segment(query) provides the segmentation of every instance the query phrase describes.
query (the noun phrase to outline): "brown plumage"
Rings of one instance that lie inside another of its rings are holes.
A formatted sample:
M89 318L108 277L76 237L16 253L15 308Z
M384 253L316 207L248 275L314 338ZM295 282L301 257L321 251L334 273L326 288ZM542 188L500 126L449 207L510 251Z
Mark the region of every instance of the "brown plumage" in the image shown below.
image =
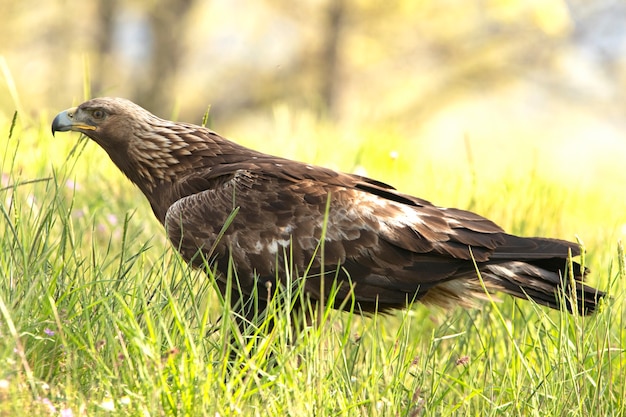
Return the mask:
M506 233L491 221L471 212L434 206L429 202L397 191L389 185L370 179L265 154L240 146L203 127L160 119L128 100L117 98L97 98L62 112L53 121L52 132L73 130L85 134L101 146L119 168L147 197L157 218L166 228L169 238L185 260L201 268L206 260L219 272L220 288L226 292L225 277L231 255L244 303L255 293L261 306L266 302L268 282L275 288L276 279L284 280L286 268L297 270L301 277L307 270L304 290L312 300L324 300L335 282L338 287L335 308L346 299L355 301L358 309L365 312L384 311L403 307L414 300L443 306L472 305L472 299L486 297L476 267L489 291L500 291L554 308L564 308L584 314L593 312L604 293L582 283L585 273L577 263L572 263L575 282L576 305L567 297L561 307L562 283L571 284L566 267L568 254L579 255L579 247L574 243L554 239L517 237ZM224 231L224 224L235 208L237 213ZM327 212L327 223L324 242L320 244Z

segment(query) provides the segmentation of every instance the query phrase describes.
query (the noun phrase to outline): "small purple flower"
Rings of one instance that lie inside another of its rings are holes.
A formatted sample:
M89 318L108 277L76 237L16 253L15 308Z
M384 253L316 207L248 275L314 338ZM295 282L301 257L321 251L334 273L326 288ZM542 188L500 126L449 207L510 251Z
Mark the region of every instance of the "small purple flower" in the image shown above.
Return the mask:
M71 409L69 408L64 408L60 410L60 416L63 417L73 417L73 413Z
M462 366L468 365L470 361L470 357L468 356L463 356L459 358L458 358L455 363L457 366L464 365Z
M45 327L44 332L46 335L51 337L55 335L55 331L52 330L48 328L46 328Z
M44 404L47 407L50 413L56 413L56 408L50 400L46 397L47 398L39 398L39 399L43 405Z

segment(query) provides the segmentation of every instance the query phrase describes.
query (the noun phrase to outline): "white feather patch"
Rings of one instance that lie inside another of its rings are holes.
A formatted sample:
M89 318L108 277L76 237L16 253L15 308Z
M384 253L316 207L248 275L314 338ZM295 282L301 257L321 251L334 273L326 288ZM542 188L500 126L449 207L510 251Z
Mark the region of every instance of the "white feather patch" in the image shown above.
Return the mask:
M357 198L352 207L349 211L348 215L353 216L364 216L376 222L383 232L388 232L395 228L412 227L418 224L423 224L424 221L420 213L411 206L384 199L373 194L362 193Z

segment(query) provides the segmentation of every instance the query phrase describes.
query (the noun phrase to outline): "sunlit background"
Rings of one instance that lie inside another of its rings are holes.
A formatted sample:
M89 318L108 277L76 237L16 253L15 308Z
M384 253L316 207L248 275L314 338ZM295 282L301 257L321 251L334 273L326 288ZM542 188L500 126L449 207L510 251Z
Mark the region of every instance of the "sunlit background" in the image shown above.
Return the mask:
M579 187L595 187L601 182L608 192L622 193L626 188L626 99L626 2L610 0L464 0L380 1L350 0L322 1L250 0L50 1L1 1L0 50L0 116L8 120L17 108L25 120L38 121L93 96L127 96L159 116L198 123L210 105L210 125L222 134L257 148L292 157L298 148L312 149L311 153L333 153L333 149L315 147L311 138L295 134L310 125L332 124L338 151L350 151L353 141L365 141L370 146L380 146L382 156L400 160L404 165L429 163L441 169L471 164L479 181L497 181L501 175L539 175ZM383 134L369 140L362 131L388 131L389 143L378 143ZM368 166L337 167L368 172ZM311 157L332 165L332 158Z

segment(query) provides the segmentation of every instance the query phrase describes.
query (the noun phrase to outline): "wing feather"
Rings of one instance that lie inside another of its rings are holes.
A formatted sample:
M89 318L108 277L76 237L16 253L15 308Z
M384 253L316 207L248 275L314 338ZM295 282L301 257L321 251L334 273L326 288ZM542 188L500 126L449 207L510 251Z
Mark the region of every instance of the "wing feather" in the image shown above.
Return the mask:
M211 173L220 181L204 178L205 182L219 185L180 199L168 209L165 222L170 238L187 260L192 260L200 248L205 258L217 257L219 271L227 265L225 257L231 255L240 278L251 290L257 280L273 280L278 276L284 276L285 256L291 256L293 265L306 265L313 259L310 274L314 275L324 270L334 280L336 275L359 301L372 302L377 296L381 305L391 305L407 298L419 297L433 286L471 268L469 245L473 246L474 256L481 260L487 259L502 240L501 229L482 217L461 211L440 209L426 201L403 195L381 183L367 183L361 178L323 169L318 170L281 162L279 170L276 161L255 161L229 165L234 171L226 171L222 166ZM235 207L240 211L219 242L215 242L224 222ZM319 249L327 203L330 198L323 257ZM316 279L307 279L307 288L312 294L316 293Z

